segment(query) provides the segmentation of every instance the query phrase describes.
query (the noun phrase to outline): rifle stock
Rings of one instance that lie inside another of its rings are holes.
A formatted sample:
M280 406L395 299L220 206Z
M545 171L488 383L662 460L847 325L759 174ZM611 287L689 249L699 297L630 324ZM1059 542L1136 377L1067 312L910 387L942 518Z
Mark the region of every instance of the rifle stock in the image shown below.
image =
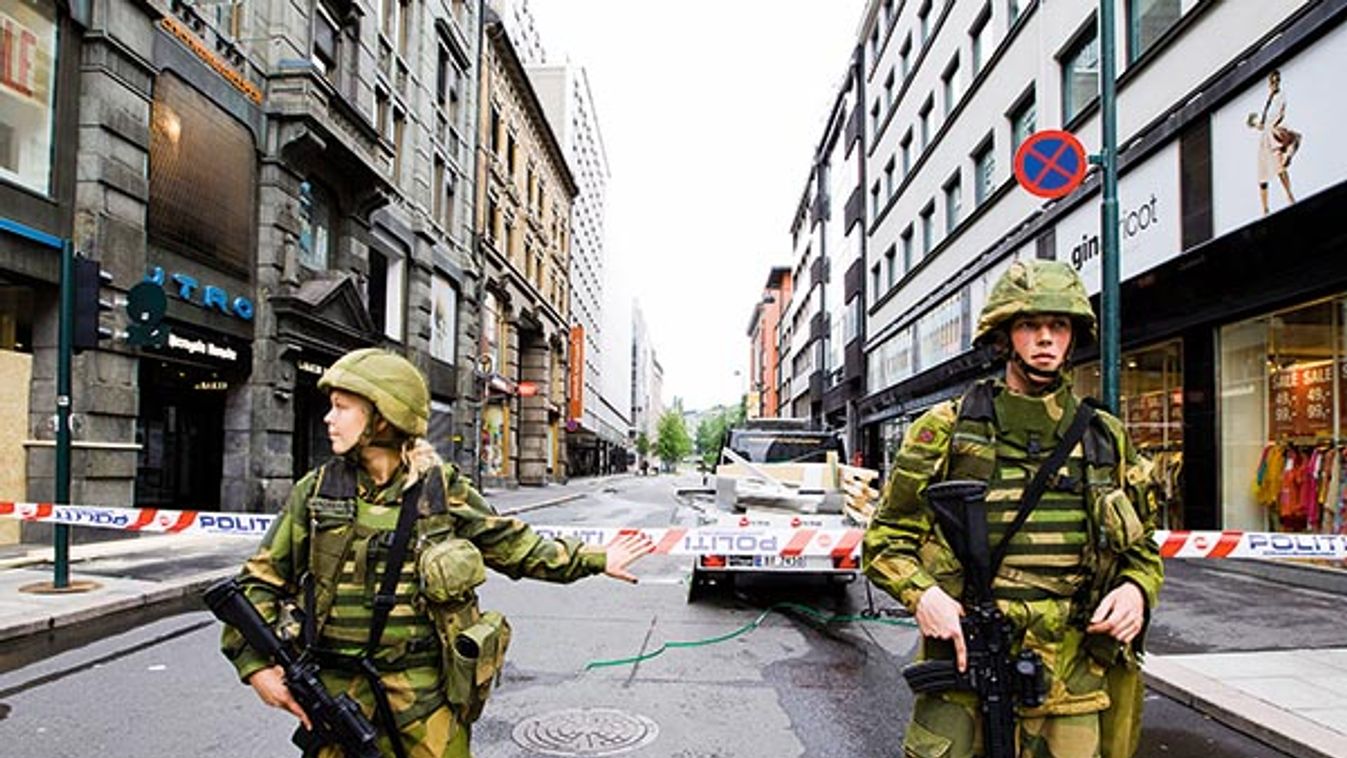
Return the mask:
M303 656L294 655L246 597L234 577L216 583L206 590L204 597L209 610L222 622L238 630L251 647L275 661L283 668L286 685L291 695L309 717L314 731L306 731L301 725L292 738L292 742L306 752L317 745L338 744L348 758L378 758L381 754L377 743L378 733L356 702L344 693L334 697L322 684L317 665ZM390 735L390 739L397 739L397 735Z

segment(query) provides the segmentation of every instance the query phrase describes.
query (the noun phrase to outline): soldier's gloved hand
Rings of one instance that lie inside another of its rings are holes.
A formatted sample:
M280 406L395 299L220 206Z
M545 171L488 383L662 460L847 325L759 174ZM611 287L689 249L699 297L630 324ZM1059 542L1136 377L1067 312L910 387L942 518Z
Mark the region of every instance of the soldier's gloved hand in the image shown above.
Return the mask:
M637 583L637 577L626 571L626 567L639 558L654 550L655 545L645 533L636 532L621 534L605 547L606 557L606 564L605 573L610 576L633 584Z
M1130 582L1125 582L1104 597L1091 619L1086 631L1090 633L1108 634L1124 644L1130 643L1140 631L1144 622L1145 601L1140 589Z
M263 702L270 706L288 711L299 719L306 730L312 731L312 727L309 717L292 697L285 683L283 669L278 665L256 671L247 680Z
M966 645L959 618L964 615L963 607L938 586L930 586L921 596L917 603L916 618L920 629L923 635L930 638L952 640L955 648L957 669L962 673L967 670L967 656Z

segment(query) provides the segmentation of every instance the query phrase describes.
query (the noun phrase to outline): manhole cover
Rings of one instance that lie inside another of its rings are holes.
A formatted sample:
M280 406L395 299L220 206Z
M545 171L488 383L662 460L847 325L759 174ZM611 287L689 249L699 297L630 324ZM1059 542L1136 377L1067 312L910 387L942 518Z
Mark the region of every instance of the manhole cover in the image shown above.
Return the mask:
M514 741L524 748L549 755L568 756L607 756L625 752L650 743L658 736L658 728L654 721L644 716L630 714L614 709L593 708L589 709L569 709L527 718L514 728L512 736Z

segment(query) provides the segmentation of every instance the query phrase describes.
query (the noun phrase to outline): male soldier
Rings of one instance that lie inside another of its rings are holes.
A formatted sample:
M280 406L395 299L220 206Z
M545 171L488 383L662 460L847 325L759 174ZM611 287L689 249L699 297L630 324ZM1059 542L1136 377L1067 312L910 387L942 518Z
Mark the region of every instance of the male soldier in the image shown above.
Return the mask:
M577 541L543 539L520 520L498 516L451 463L442 462L426 441L430 397L423 376L407 359L372 347L351 352L332 365L319 380L319 388L329 393L331 409L325 417L334 458L296 483L284 509L239 577L247 596L265 618L304 643L322 666L321 678L331 694L349 693L379 730L382 754L411 758L469 757L470 722L480 714L492 676L502 663L509 628L498 614L479 614L474 587L485 579L485 565L511 576L566 582L600 572L635 583L625 567L653 547L645 537L620 538L606 548L584 548ZM308 729L310 720L290 695L279 667L248 646L236 629L225 627L221 646L239 673L266 704L289 711ZM387 579L397 582L383 633L373 641L371 629L402 509L417 508L404 561ZM479 631L494 618L486 632L497 655L484 673L473 659L461 668L453 641L460 631ZM329 745L311 753L330 758L343 755L339 746ZM364 656L373 660L373 674L361 667ZM376 677L386 694L384 699L374 692Z
M1017 709L1017 755L1063 758L1132 756L1139 738L1143 689L1139 671L1142 631L1156 602L1164 570L1152 537L1153 517L1144 498L1145 462L1137 456L1119 419L1099 410L1020 529L1013 532L991 588L998 607L1014 626L1012 649L1038 652L1044 664L1047 693L1041 706ZM903 442L880 504L864 539L862 565L869 578L912 610L923 636L920 659L954 658L959 671L966 671L966 644L960 624L964 573L924 494L929 483L948 480L982 480L989 486L982 510L992 550L1016 517L1025 488L1068 430L1081 404L1072 391L1067 365L1071 349L1095 337L1096 321L1083 285L1073 269L1060 261L1014 261L993 289L977 323L976 345L993 345L1006 362L1004 379L976 382L960 399L935 406L913 423ZM963 758L984 754L984 735L976 695L965 690L918 694L904 744L906 755Z

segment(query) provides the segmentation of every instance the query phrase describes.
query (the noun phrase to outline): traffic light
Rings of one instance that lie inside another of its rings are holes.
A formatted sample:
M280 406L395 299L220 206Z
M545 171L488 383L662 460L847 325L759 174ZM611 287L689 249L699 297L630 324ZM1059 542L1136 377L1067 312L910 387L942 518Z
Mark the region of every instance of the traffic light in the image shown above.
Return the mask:
M75 353L98 347L100 340L112 338L113 331L100 325L100 314L113 308L112 302L101 298L101 286L112 281L110 273L102 271L98 261L77 256L73 262L74 311L73 315L72 346Z
M167 308L167 298L162 286L152 281L143 281L131 288L127 295L126 311L129 317L127 332L127 344L134 346L161 346L166 343L169 332L169 326L161 323Z

